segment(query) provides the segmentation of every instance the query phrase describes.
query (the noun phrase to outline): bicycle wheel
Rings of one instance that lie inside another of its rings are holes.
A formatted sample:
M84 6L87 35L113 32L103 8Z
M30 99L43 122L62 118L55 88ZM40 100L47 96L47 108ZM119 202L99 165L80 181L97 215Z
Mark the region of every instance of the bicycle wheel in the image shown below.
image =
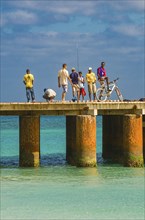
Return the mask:
M107 95L105 89L101 88L99 88L98 90L97 88L96 96L98 101L106 101L107 99Z
M119 101L123 101L123 97L118 87L116 87L115 90L118 97Z

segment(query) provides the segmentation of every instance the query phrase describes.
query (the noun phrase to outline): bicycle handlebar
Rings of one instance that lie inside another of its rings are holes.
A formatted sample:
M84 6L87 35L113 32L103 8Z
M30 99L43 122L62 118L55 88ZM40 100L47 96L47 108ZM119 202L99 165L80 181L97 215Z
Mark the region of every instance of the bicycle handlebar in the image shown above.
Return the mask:
M119 80L119 77L118 77L114 80L112 81L115 81Z
M115 82L120 79L118 78L120 77L117 78L110 82L110 84Z

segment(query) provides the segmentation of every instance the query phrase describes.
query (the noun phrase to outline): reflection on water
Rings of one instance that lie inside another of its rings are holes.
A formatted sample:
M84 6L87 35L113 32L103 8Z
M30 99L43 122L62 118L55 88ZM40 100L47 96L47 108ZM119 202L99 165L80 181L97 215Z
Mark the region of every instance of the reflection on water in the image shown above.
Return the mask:
M40 168L18 168L18 164L16 164L17 158L5 159L9 161L3 161L1 171L1 215L2 219L19 220L41 219L46 220L53 219L57 220L64 219L84 219L82 220L90 219L107 220L109 219L114 220L118 219L123 220L123 219L127 220L134 219L144 220L144 168L127 168L113 164L108 164L99 163L96 168L79 168L67 165L65 161L65 155L61 154L59 155L49 155L42 157L42 163ZM9 168L6 164L10 164Z
M10 220L19 219L30 219L59 219L96 219L101 220L114 219L112 220L120 219L131 220L129 219L144 220L144 172L143 168L136 169L134 168L127 168L115 166L104 166L100 165L95 168L78 168L66 165L59 165L53 166L51 165L38 168L1 168L1 213L2 219L12 219Z

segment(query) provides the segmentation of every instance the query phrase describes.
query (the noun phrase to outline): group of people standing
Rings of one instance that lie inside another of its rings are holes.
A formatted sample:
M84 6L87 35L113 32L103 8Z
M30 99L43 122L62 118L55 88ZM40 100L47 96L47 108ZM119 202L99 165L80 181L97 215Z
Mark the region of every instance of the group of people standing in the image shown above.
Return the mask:
M82 102L84 99L84 97L86 94L84 87L84 83L87 82L88 86L88 88L89 100L92 101L92 94L94 102L96 99L96 86L97 78L101 85L105 83L103 82L106 81L108 92L109 90L109 81L106 73L105 66L105 62L101 62L101 66L97 69L97 74L96 74L93 72L91 67L88 68L88 71L85 78L82 76L82 72L76 72L75 68L72 68L72 72L69 76L69 74L67 70L67 64L63 64L62 67L62 68L58 73L58 87L62 87L63 90L62 95L62 101L65 101L66 94L68 89L68 80L72 86L73 101L78 100L76 101L80 101L80 96L82 96ZM77 95L77 99L76 97Z
M80 99L80 94L82 97L82 102L84 99L84 97L86 94L84 87L84 85L85 81L83 75L82 77L82 72L77 73L75 69L76 68L72 68L72 71L70 75L69 74L67 70L67 64L63 64L62 67L62 68L58 73L58 87L62 87L63 90L62 95L62 101L65 101L66 94L68 89L68 79L72 87L72 94L73 96L72 101L76 101L75 100L79 101ZM77 95L77 99L76 97Z
M67 64L63 64L61 69L58 73L58 88L62 87L62 101L65 101L66 97L66 94L68 90L68 81L69 81L72 87L72 94L73 96L72 101L80 101L80 97L82 97L82 101L84 101L84 98L86 94L85 88L84 86L85 82L87 83L88 87L89 100L92 101L92 95L95 102L96 98L96 86L97 78L101 85L105 83L103 82L106 81L108 92L109 90L109 85L108 78L106 74L105 66L105 62L101 62L101 66L97 69L97 75L93 72L91 67L88 68L88 71L84 79L81 71L77 72L73 66L72 71L70 75L67 69ZM30 102L30 99L32 99L32 102L35 102L35 98L33 86L34 78L33 74L31 74L29 69L27 69L23 79L23 81L26 87L26 92L27 102ZM47 100L46 101L50 102L55 98L56 94L55 90L45 88L43 98Z

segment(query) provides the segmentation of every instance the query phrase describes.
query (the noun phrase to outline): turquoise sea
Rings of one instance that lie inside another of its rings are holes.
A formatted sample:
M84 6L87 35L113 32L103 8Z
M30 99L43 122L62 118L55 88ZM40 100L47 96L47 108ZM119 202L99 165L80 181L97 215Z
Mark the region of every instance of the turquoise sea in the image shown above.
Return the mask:
M103 160L101 155L102 149L102 121L101 117L97 117L97 154L98 166L95 168L77 168L66 164L65 157L65 117L41 117L41 166L38 168L19 168L18 164L19 146L19 117L0 117L0 144L1 160L0 165L1 169L1 179L0 192L1 206L0 219L3 220L44 220L48 219L63 220L67 219L77 220L81 219L86 220L92 219L93 220L141 220L145 219L145 181L144 168L127 168L117 164L113 164Z

